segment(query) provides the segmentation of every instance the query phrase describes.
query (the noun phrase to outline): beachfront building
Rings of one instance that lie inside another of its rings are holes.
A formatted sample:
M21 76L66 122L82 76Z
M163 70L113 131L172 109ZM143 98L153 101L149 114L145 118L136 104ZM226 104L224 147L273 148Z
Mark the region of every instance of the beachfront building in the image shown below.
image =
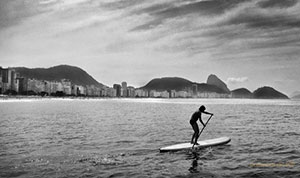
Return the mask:
M198 93L198 97L201 98L230 98L230 94L223 93L209 92L200 92L202 93Z
M96 96L96 93L93 85L91 86L86 86L86 90L87 96Z
M192 91L193 97L197 97L198 91L198 85L196 84L192 84Z
M155 90L151 90L149 94L150 97L157 98L161 97L161 92Z
M160 92L160 97L165 98L169 98L170 97L170 93L167 91L164 91Z
M86 86L87 96L98 96L96 97L102 96L102 89L98 87L97 87L94 85L88 85L90 86Z
M148 96L148 91L141 89L136 89L135 92L135 97L148 97L149 95Z
M72 85L71 88L71 95L78 96L85 96L87 91L88 90L84 87L80 85Z
M33 79L28 79L27 82L27 91L29 91L33 92L37 94L38 93L42 93L40 92L45 91L45 86L44 82L39 80Z
M108 87L103 87L101 88L100 89L100 95L101 97L105 97L108 96Z
M14 69L10 69L11 71L11 86L10 90L18 92L18 83L17 76L18 78L18 73L16 73Z
M2 88L2 92L4 93L11 88L11 73L9 69L3 69L1 68Z
M171 90L170 93L170 98L175 98L176 96L176 90Z
M95 86L95 96L96 96L100 97L101 95L101 88Z
M128 96L127 87L127 83L126 82L122 82L121 86L122 84L122 95L123 97L127 97Z
M19 77L17 78L18 82L18 93L21 94L25 94L27 90L27 79L23 77Z
M1 73L0 71L0 94L2 94L2 90L3 86Z
M71 81L67 79L62 79L61 82L62 86L62 90L64 94L69 95L71 95L72 91L72 88Z
M51 95L52 91L51 90L51 82L47 81L44 81L44 86L45 84L44 88L44 92L49 95Z
M71 88L71 95L77 96L80 95L79 85L77 85L73 84Z
M5 69L1 67L0 68L0 74L1 78L0 85L1 88L0 93L4 93L9 92L9 93L13 92L17 93L18 91L18 81L17 79L18 75L15 71L15 70L11 68L7 68Z
M78 87L79 95L86 96L87 95L86 90L87 89L83 86L79 85Z
M127 97L131 97L131 98L135 97L135 88L131 86L127 87Z
M117 90L114 88L108 88L107 91L107 95L105 96L110 97L117 97Z
M114 84L113 87L116 91L116 97L121 97L122 95L121 89L122 89L121 85L117 84Z
M50 83L46 82L47 84L45 85L49 85L50 90L50 94L55 94L59 92L63 92L63 84L61 82L55 81L52 81L48 82Z
M175 97L178 98L187 98L188 97L188 93L185 91L178 91L175 93Z

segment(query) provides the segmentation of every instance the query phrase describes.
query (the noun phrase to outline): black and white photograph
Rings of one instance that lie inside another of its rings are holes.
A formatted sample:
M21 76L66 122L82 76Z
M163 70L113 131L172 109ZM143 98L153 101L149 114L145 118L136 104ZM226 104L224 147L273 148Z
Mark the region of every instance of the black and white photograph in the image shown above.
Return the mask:
M300 0L0 0L0 178L120 178L241 178L300 178Z

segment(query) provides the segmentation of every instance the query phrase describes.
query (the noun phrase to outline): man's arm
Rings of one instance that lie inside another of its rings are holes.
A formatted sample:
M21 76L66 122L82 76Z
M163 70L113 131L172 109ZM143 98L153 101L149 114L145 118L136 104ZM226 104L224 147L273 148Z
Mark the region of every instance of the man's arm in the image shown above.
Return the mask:
M203 112L204 114L213 115L213 113L211 113L205 111Z
M205 127L205 125L201 118L199 118L199 120L204 127Z

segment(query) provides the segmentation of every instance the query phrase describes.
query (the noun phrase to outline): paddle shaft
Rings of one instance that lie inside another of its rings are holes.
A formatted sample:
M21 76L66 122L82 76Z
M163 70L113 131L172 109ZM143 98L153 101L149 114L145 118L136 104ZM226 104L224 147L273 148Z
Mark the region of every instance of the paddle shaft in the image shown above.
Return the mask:
M205 125L201 130L198 136L198 140L200 136L206 126L211 118L212 118L213 115L211 115L205 124ZM194 148L194 147L196 143L197 142L194 143L192 148Z

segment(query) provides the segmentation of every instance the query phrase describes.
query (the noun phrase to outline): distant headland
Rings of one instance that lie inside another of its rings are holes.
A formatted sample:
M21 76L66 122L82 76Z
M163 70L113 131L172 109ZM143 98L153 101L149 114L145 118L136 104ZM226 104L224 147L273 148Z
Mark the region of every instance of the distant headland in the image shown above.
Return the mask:
M253 92L252 92L245 88L230 90L224 82L215 75L212 74L208 76L206 83L196 83L180 77L171 77L157 78L153 79L143 86L137 88L127 85L126 81L121 84L115 84L111 87L101 84L85 71L78 67L66 65L60 65L55 67L45 68L35 68L31 69L23 67L1 68L0 66L0 94L5 95L22 95L61 96L79 96L102 97L142 97L165 98L244 98L267 99L290 99L286 95L278 91L271 87L266 86L259 88Z

